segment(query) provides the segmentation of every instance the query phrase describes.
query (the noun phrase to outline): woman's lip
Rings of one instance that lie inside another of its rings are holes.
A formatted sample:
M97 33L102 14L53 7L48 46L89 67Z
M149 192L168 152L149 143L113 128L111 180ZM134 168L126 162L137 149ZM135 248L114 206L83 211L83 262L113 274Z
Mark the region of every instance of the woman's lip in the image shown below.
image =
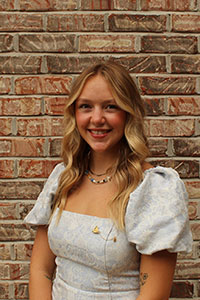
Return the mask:
M90 133L92 137L98 138L102 138L106 136L107 136L107 135L111 130L112 129L104 130L100 130L88 129L88 130Z
M96 133L103 133L101 134L106 133L112 130L110 129L87 129L91 132Z
M96 132L107 132L111 130L109 129L88 129L89 131Z

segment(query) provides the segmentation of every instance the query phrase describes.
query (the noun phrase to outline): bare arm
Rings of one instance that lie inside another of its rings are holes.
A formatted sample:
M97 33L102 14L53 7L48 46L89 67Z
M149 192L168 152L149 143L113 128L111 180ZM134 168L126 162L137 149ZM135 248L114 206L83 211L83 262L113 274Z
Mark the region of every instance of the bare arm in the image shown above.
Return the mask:
M140 278L140 293L137 300L166 300L169 298L172 284L173 278L176 262L176 257L177 257L176 253L170 253L166 250L152 254L154 255L141 255Z
M52 298L51 294L52 286L52 278L55 268L55 256L49 247L47 236L47 226L39 226L37 232L34 244L32 253L30 269L29 290L29 294L30 300L36 300L40 299L45 300L51 300Z

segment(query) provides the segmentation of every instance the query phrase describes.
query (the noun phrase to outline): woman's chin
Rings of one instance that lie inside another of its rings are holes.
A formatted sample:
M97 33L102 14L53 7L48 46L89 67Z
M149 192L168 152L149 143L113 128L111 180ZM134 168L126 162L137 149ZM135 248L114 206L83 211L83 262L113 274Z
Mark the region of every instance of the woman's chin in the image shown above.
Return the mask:
M116 147L92 147L90 148L93 153L103 154L107 155L105 154L113 154L111 153L115 154L117 149L117 145Z

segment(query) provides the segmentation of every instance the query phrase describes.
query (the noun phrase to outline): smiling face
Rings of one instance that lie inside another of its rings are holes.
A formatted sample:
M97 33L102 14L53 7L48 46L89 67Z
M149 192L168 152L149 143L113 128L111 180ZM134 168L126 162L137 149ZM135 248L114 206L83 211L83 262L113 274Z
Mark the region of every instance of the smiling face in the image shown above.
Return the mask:
M124 130L126 119L126 112L121 109L116 103L110 90L107 82L102 75L95 75L87 80L82 91L75 104L75 114L77 127L81 136L91 148L91 151L103 153L110 152L116 153L116 151L120 141L124 134Z

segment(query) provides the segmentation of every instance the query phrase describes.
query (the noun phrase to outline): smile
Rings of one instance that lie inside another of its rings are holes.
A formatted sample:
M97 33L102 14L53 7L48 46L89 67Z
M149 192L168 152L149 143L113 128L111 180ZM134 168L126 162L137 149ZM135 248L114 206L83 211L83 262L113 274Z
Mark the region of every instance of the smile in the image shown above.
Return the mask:
M92 134L99 135L105 134L109 132L111 130L89 130Z
M89 132L92 137L96 139L102 139L108 136L109 132L111 132L111 129L88 129Z

